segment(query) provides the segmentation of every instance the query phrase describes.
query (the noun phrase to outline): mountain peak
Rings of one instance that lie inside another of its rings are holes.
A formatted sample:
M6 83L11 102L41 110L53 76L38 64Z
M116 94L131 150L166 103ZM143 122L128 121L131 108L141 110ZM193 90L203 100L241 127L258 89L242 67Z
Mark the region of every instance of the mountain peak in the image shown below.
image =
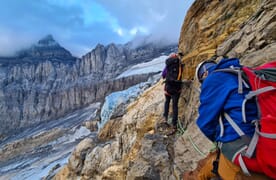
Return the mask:
M32 45L30 48L22 50L18 52L18 56L21 58L25 58L44 59L60 59L69 61L70 60L74 59L70 52L61 46L60 46L58 42L56 42L51 34L50 34L48 35L47 35L43 38L39 40L36 44Z
M47 46L45 47L50 46L60 46L54 39L52 35L50 34L46 36L40 40L39 40L37 45L40 46L45 46L43 47Z

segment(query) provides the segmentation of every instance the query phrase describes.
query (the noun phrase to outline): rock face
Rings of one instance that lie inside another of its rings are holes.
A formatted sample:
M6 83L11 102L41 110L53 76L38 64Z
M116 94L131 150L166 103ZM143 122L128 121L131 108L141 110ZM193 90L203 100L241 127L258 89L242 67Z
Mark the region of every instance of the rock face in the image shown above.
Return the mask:
M80 65L80 71L82 76L88 75L92 75L92 79L93 78L97 80L101 80L102 78L107 79L111 79L117 76L129 67L142 62L146 62L160 56L163 53L167 54L171 52L176 51L176 45L171 45L163 47L160 47L156 45L151 44L142 45L133 50L129 44L123 45L119 45L111 44L106 47L105 46L98 44L95 49L83 56Z
M206 46L206 49L198 50L197 48L190 51L200 51L192 57L189 52L182 60L191 66L190 70L186 72L185 78L193 78L196 65L198 64L198 61L202 61L209 57L215 55L219 58L224 55L231 57L239 57L241 64L252 66L256 66L269 61L276 59L276 37L275 39L276 31L275 20L276 6L276 2L272 0L264 0L262 1L245 1L248 3L243 3L244 6L240 6L237 10L241 9L240 11L249 4L258 2L258 6L252 6L257 10L243 22L241 21L240 25L235 32L226 37L223 37L224 41L216 45L216 48ZM199 86L198 82L194 81L190 89L187 89L185 98L189 99L188 104L193 105L197 105L198 101L198 92L197 90ZM188 109L185 113L185 119L189 122L193 121L197 112ZM208 18L199 13L199 17L197 16L190 18L186 17L186 20L182 28L186 28L185 24L193 23L187 20L191 19L201 21L201 17L204 19ZM234 1L228 4L224 1L220 1L223 2L220 6L234 6L237 2ZM188 43L183 39L184 33L180 41L181 47ZM192 8L197 6L200 2L196 1L191 8L189 13L193 12ZM206 41L206 42L212 39L200 37L201 38L200 42ZM212 16L215 12L211 11L209 16ZM218 10L222 7L218 6L214 9ZM218 36L213 38L221 38L222 36L218 34ZM206 33L204 30L200 35ZM233 15L233 18L240 18ZM214 23L211 25L217 27ZM207 31L212 31L212 29L208 29ZM221 24L224 22L217 21ZM182 29L182 33L186 30ZM230 27L230 24L226 25Z
M192 79L194 75L194 70L196 66L199 62L207 59L214 55L218 46L225 41L228 36L234 32L239 31L241 27L256 11L259 7L262 1L260 0L234 0L230 2L224 0L220 1L200 0L202 1L195 1L191 7L185 18L184 22L181 29L181 35L179 41L179 49L186 55L183 59L186 65L185 73L185 77Z
M235 9L224 10L225 13L237 11L230 16L229 16L225 22L221 21L220 16L216 19L214 24L210 23L211 27L217 27L218 24L222 29L226 29L225 27L231 27L230 22L234 22L233 25L236 29L230 34L224 37L223 34L217 34L212 41L209 36L199 38L198 42L205 42L218 43L214 46L210 46L206 45L205 48L193 48L190 50L196 54L187 53L183 60L183 61L191 66L190 71L187 72L186 77L189 78L193 78L196 65L201 61L214 55L218 56L218 59L224 55L231 57L236 57L240 58L240 62L245 65L252 66L256 66L269 61L276 59L275 48L276 21L275 17L276 9L276 2L272 0L264 0L260 1L213 1L208 7L212 6L213 3L218 3L212 11L205 12L204 14L199 12L199 16L187 17L184 23L183 28L186 28L185 24L193 24L193 21L202 22L207 18L211 18L215 14L223 7L231 7ZM193 162L189 164L193 164L197 161L192 160L192 156L204 158L205 156L187 147L187 141L191 142L187 136L190 136L195 145L199 145L199 149L206 150L206 145L204 148L203 144L207 145L208 139L202 136L199 138L194 136L194 133L198 134L198 130L193 132L192 129L197 129L194 124L197 114L197 109L199 101L199 90L199 83L194 80L189 89L187 89L183 95L187 101L182 108L185 109L184 117L185 124L189 124L185 140L183 143L180 137L178 146L186 146L186 151L181 154L186 157L184 162ZM180 162L179 166L183 171L187 171L189 169L195 169L195 167L187 167L187 163ZM184 39L185 34L181 34L182 37L179 42L181 47L182 47L189 42ZM209 31L218 32L218 29L214 29L210 28L196 34L204 34ZM203 1L195 1L190 11L188 14L193 12L192 8L197 6ZM243 20L242 14L250 10L255 9ZM239 7L236 7L237 3L241 3ZM238 26L235 26L236 22L240 22ZM182 29L182 33L187 30ZM191 44L195 46L197 44ZM225 26L220 25L225 24Z
M215 55L219 58L224 55L231 57L239 57L241 64L252 66L256 66L276 59L275 49L276 37L275 39L276 31L276 25L275 27L276 20L275 16L276 10L276 2L272 0L263 0L261 1L219 1L221 2L212 1L211 5L207 6L209 8L216 2L217 4L212 11L205 12L204 14L199 12L199 16L193 15L193 17L187 17L182 28L182 32L186 32L185 28L187 24L193 24L193 22L203 22L206 18L210 18L215 14L223 7L231 7L235 8L223 12L227 13L235 10L237 12L228 17L227 22L219 21L220 19L220 15L216 21L220 27L223 23L227 27L231 26L228 22L234 22L233 18L237 20L233 25L236 29L230 34L224 37L223 34L216 33L219 36L214 36L213 40L208 37L205 38L200 36L198 42L209 42L218 43L214 46L206 46L206 48L193 48L190 50L196 54L187 53L183 60L183 61L191 66L190 71L187 72L186 77L189 78L193 78L195 69L198 62ZM184 116L185 124L189 124L189 129L186 136L195 137L193 139L196 145L199 145L199 149L207 149L202 145L208 141L206 137L197 138L192 134L198 133L198 129L195 133L189 130L196 128L194 124L197 116L197 109L199 101L199 83L196 81L193 82L183 95L187 102L182 106L185 111ZM197 152L192 155L190 154L189 149L181 154L186 157L190 157L194 156L203 158L204 156ZM186 34L182 34L179 42L182 49L189 41L189 39L185 40ZM197 6L203 1L196 1L191 8L189 14L191 15L195 12L192 8L195 7L201 9ZM178 167L182 167L182 171L195 168L188 168L187 165L182 162ZM196 34L204 34L209 31L215 32L219 30L210 28ZM255 9L244 19L241 17L243 13L248 12L251 8ZM185 158L185 162L190 162L196 162L191 158ZM186 146L186 141L184 142L180 142L180 146ZM217 27L216 23L210 23L211 27ZM236 22L239 22L239 26L234 26ZM241 3L239 7L236 7L237 3ZM203 3L201 8L207 7ZM226 29L223 25L220 29ZM191 44L195 46L197 44Z
M80 59L72 56L71 53L62 47L55 41L51 35L48 35L30 48L25 50L20 51L16 57L0 58L0 121L1 125L0 130L0 137L19 129L29 127L36 124L58 118L69 112L83 107L96 101L101 101L105 96L111 92L124 89L147 79L149 74L134 76L113 80L117 76L129 67L135 64L150 60L161 55L163 53L168 53L175 50L176 46L172 45L160 47L152 45L142 46L136 49L129 48L128 45L118 45L112 44L107 46L99 45Z
M205 157L214 146L200 131L195 124L197 113L199 90L198 92L199 85L197 81L192 81L184 86L180 99L179 106L179 119L186 131L182 134L177 134L174 136L164 137L155 127L162 120L163 106L164 101L163 92L163 86L161 81L153 87L149 89L136 101L130 104L127 109L127 113L120 118L113 119L105 125L113 128L111 132L104 128L99 134L102 143L87 152L84 160L83 167L81 171L72 170L70 164L66 166L56 174L55 179L149 179L182 179L183 172L185 172L195 169L199 160ZM235 56L240 58L242 63L248 65L257 65L271 60L276 59L275 50L275 28L276 2L273 0L244 0L222 1L196 0L188 12L182 27L179 43L179 49L186 54L182 60L186 65L186 71L184 76L188 79L192 79L197 63L216 54L218 56L227 55L231 57Z
M216 53L219 56L226 55L230 57L237 57L241 59L241 63L246 65L255 66L260 65L271 60L275 60L276 56L276 13L276 2L271 0L262 1L261 7L254 13L247 23L243 24L238 32L233 33L228 39L218 46Z

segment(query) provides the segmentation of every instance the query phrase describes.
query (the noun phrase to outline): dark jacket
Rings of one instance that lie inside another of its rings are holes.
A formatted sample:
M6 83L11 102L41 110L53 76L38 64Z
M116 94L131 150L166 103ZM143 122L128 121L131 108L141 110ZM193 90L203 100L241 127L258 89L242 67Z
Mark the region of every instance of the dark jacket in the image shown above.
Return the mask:
M165 89L164 87L165 92L169 95L173 95L181 92L182 84L181 82L173 81L165 81ZM167 67L165 67L162 72L162 78L165 79L167 74Z

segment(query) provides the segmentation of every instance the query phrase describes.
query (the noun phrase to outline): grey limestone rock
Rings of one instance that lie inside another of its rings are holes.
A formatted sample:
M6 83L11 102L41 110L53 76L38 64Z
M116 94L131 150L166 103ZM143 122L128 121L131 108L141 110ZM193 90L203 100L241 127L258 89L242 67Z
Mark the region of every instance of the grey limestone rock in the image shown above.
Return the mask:
M99 44L90 52L80 58L73 57L69 51L62 47L55 41L51 35L48 35L30 48L20 51L16 57L0 57L0 131L0 135L6 134L22 128L30 127L39 123L58 118L72 111L86 106L94 102L103 100L106 95L114 91L122 90L128 87L146 80L150 76L147 74L118 79L114 79L127 68L135 64L150 60L161 55L161 54L175 49L176 45L173 45L161 47L149 45L135 49L129 48L128 45L118 45L112 44L105 46Z

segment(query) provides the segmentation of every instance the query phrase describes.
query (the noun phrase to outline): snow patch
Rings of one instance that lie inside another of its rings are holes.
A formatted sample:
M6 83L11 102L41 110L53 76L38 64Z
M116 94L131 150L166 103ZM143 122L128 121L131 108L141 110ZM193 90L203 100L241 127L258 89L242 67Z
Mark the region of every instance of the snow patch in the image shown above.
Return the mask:
M161 72L165 66L165 60L169 57L164 55L162 56L161 56L152 60L152 61L135 65L118 76L115 78L118 79L123 77L132 76L130 75L144 74L157 72Z

